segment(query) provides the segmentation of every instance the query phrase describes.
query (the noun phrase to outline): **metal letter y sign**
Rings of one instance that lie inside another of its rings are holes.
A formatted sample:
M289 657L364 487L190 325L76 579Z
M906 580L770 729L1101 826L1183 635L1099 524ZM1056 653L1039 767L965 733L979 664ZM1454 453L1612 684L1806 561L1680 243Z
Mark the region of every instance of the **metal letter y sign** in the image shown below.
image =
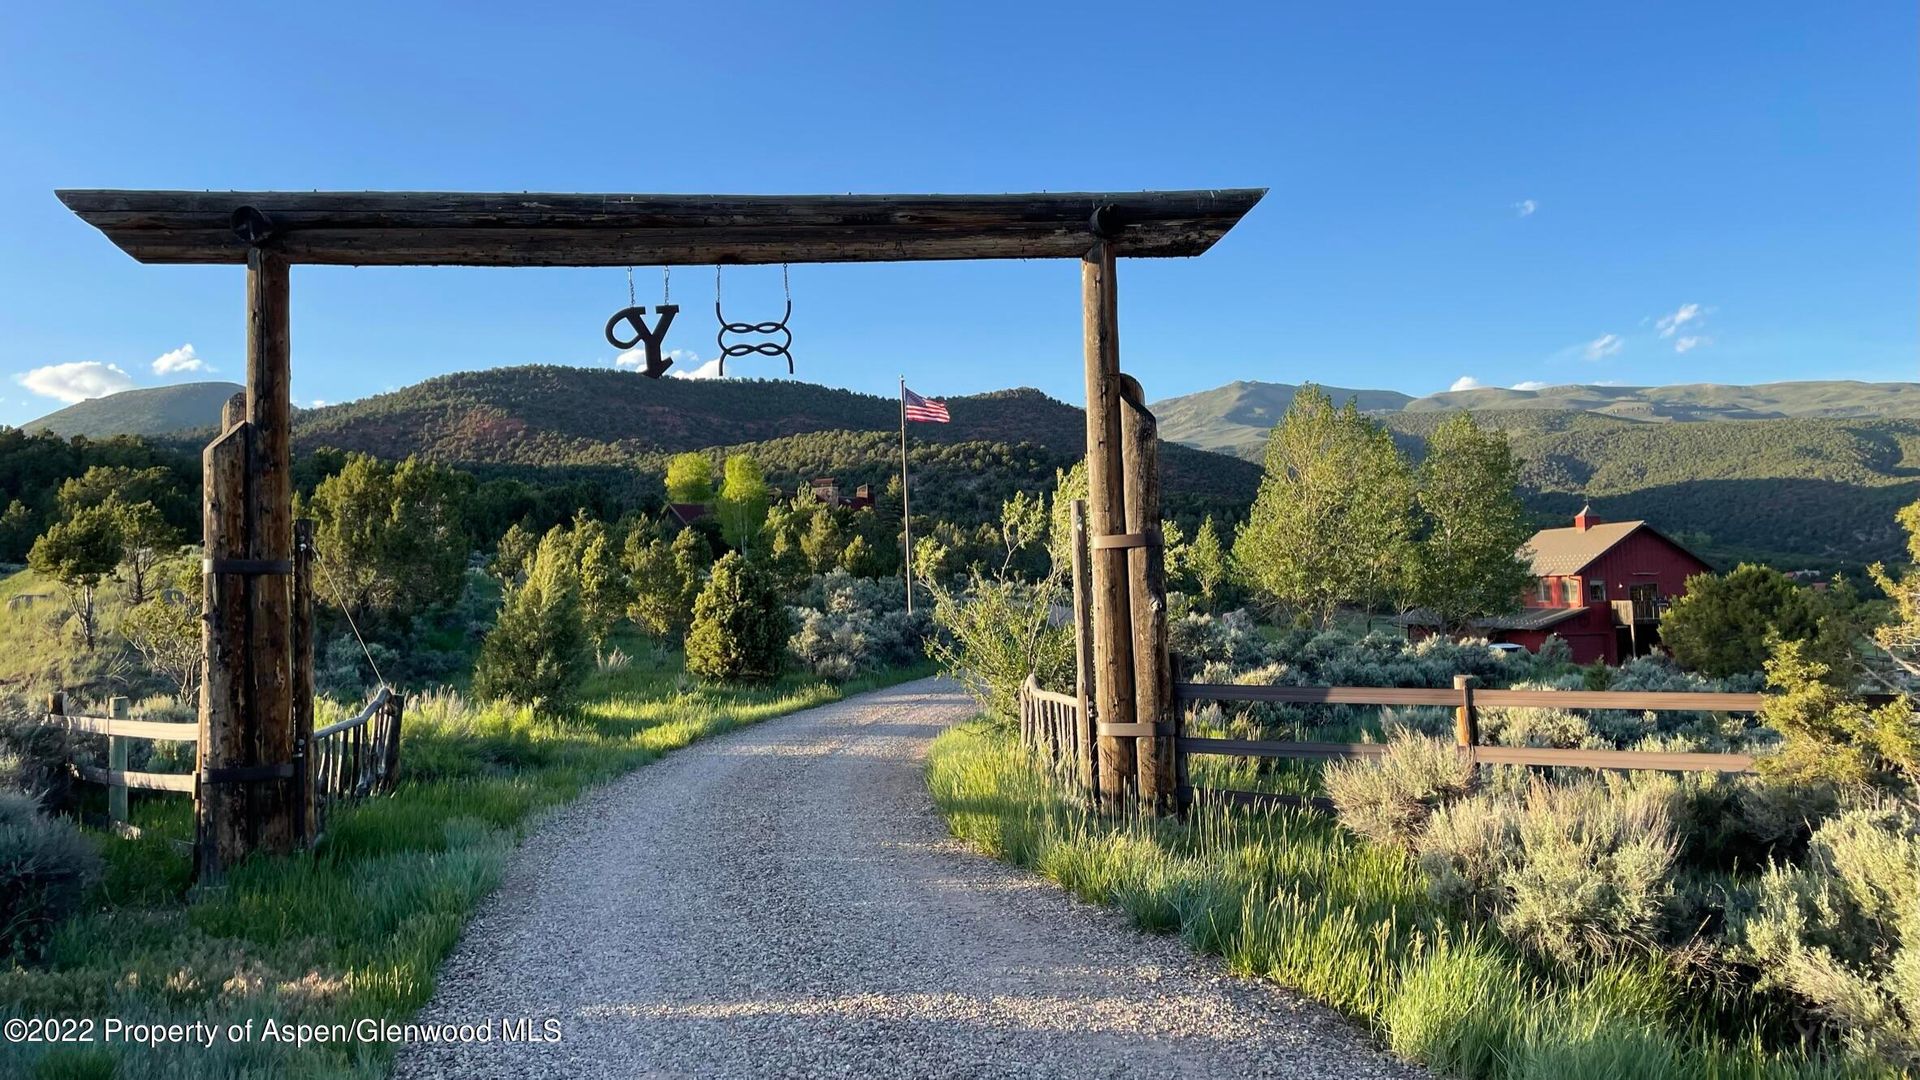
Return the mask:
M626 350L644 342L645 349L645 366L642 373L652 378L660 378L672 364L672 360L663 356L662 347L667 331L679 309L677 305L663 304L655 306L654 311L660 317L658 325L650 328L645 319L648 309L644 306L627 307L617 312L609 319L606 329L606 339L616 348ZM623 320L633 329L633 337L623 340L616 333L616 328Z

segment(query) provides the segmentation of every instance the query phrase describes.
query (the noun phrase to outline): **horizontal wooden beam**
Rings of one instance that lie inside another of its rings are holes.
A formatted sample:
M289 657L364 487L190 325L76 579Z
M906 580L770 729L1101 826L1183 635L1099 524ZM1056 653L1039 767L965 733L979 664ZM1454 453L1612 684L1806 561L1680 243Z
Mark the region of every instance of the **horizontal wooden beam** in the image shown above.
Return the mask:
M1642 691L1474 690L1473 702L1476 707L1527 707L1569 709L1605 709L1639 711L1698 711L1757 712L1765 702L1765 695L1757 693L1671 692ZM1458 706L1462 700L1460 691L1452 689L1306 686L1248 686L1228 684L1175 684L1176 698L1185 702L1214 701L1276 703L1414 706Z
M1384 755L1388 746L1377 743L1343 743L1253 740L1184 736L1177 739L1178 750L1192 754L1308 760L1376 759Z
M1176 699L1182 701L1229 701L1238 702L1417 706L1421 705L1454 706L1461 701L1459 692L1448 689L1369 687L1283 686L1179 683L1174 686Z
M1095 210L1118 255L1130 257L1188 257L1206 251L1261 199L1265 188L1186 191L991 195L842 195L774 196L407 192L215 192L61 189L60 200L139 261L155 263L243 263L249 243L234 226L243 219L271 247L297 263L367 265L579 266L743 264L1081 257L1090 248Z
M75 731L119 737L161 741L198 742L198 724L133 720L58 714L47 714L44 719L50 723L62 723Z
M196 775L189 773L154 773L104 769L95 766L77 765L74 769L83 779L108 786L152 790L191 793L195 791Z

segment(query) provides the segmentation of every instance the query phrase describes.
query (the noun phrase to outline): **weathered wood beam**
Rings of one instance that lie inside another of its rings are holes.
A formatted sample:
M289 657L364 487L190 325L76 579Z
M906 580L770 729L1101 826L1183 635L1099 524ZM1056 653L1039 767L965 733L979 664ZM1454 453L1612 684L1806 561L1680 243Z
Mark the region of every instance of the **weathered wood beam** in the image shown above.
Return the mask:
M1119 366L1115 253L1112 245L1100 240L1083 256L1082 269L1084 356L1087 386L1087 463L1092 597L1095 717L1101 727L1134 723L1135 704L1130 607L1125 549L1099 546L1100 538L1125 532L1124 477L1121 455L1121 377ZM1135 782L1135 739L1126 735L1100 734L1097 739L1099 802L1111 812L1123 809Z
M245 555L247 480L251 426L243 421L229 427L205 449L203 460L203 548L208 568L203 574L203 660L196 773L203 777L250 761L243 719L248 710L247 652L248 579L239 574L213 572L213 566ZM200 785L196 799L196 873L203 882L216 880L248 851L246 790L238 785L210 783Z
M1085 253L1090 216L1101 207L1115 253L1127 257L1177 257L1201 254L1224 234L1264 195L1264 189L999 195L714 196L395 192L223 192L64 190L57 193L66 205L142 262L241 263L252 244L233 228L238 213L268 232L263 243L294 262L369 265L569 266L877 261L1077 257Z
M255 249L248 258L247 414L253 434L250 444L247 526L247 558L285 566L285 571L254 576L249 596L248 666L249 692L246 720L253 762L267 766L290 764L294 757L292 593L293 530L290 425L290 365L289 262L277 253ZM300 785L289 780L251 784L252 841L262 850L288 852L297 844L295 802Z
M1166 583L1158 459L1157 420L1147 408L1142 388L1132 377L1120 375L1120 419L1125 532L1144 538L1144 543L1124 550L1130 610L1136 722L1155 726L1155 732L1135 737L1138 792L1143 807L1160 814L1174 810L1178 786L1174 737L1173 675L1168 646Z

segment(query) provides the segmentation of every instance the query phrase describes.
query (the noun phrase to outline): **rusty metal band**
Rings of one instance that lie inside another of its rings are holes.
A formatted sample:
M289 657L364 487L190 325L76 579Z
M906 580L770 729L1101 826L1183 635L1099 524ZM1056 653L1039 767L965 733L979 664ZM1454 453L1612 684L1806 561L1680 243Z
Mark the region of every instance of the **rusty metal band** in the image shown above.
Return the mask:
M220 767L202 770L199 781L203 784L235 784L269 782L290 779L295 776L295 765L288 764Z
M1160 541L1156 534L1148 533L1123 533L1097 536L1091 538L1091 547L1095 549L1111 549L1144 548L1158 545Z
M271 575L290 575L295 572L293 560L276 559L207 558L203 562L203 571L207 573L256 576Z
M1169 736L1174 734L1172 725L1167 723L1133 722L1135 723L1096 723L1095 734L1102 737L1148 737Z

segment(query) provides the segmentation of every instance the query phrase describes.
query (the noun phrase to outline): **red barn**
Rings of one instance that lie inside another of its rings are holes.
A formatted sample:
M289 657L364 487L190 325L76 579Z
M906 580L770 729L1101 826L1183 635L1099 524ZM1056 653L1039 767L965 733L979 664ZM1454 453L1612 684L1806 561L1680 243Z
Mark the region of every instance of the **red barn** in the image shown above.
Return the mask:
M1641 520L1607 524L1583 507L1571 527L1540 530L1519 553L1531 563L1536 582L1519 613L1474 622L1493 641L1511 643L1537 652L1552 635L1567 640L1575 663L1604 662L1611 665L1647 652L1658 640L1658 621L1675 598L1685 594L1687 578L1712 569L1702 560Z

